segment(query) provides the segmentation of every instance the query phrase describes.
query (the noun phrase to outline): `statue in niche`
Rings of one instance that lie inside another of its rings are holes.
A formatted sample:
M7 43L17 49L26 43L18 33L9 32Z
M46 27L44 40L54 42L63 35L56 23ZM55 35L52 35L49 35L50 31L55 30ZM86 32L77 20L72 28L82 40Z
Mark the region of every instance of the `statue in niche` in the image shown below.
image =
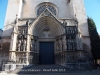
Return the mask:
M29 25L29 21L26 21L26 25Z
M20 28L18 32L19 33L18 38L21 39L22 37L22 30Z
M26 49L26 40L24 40L23 47L23 51L27 50Z
M19 47L21 47L20 51L23 51L23 43L24 43L22 39L21 42L21 46Z
M61 44L59 39L58 44L59 48L58 46L59 50L58 48L59 52L61 49Z
M25 29L22 29L22 33L24 36L25 33Z
M27 37L26 33L27 35L27 28L24 29L22 29L22 37L25 38Z
M24 38L22 34L20 34L19 37L22 41Z
M63 23L66 27L67 26L67 22L64 20L63 19Z
M18 51L22 50L21 49L21 41L19 39L18 44Z
M25 34L27 34L27 28L25 28Z
M59 49L59 42L57 40L57 52Z
M30 41L31 42L30 47L31 52L33 49L33 43L34 42Z
M19 40L22 36L20 33L18 36Z

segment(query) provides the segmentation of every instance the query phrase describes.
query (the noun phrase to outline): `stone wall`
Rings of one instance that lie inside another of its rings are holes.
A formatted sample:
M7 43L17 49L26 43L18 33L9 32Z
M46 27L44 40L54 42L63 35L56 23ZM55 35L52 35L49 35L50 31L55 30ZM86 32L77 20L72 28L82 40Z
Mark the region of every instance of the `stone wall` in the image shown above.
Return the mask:
M57 13L58 13L57 17L60 18L73 18L73 16L71 12L73 11L72 7L70 7L71 5L66 1L68 0L25 0L21 3L23 3L22 6L22 13L20 9L21 8L20 5L20 1L22 0L9 0L8 3L6 17L5 21L4 28L3 36L10 36L12 31L12 27L14 26L14 21L16 17L16 14L19 15L21 14L19 13L20 11L22 15L21 16L21 18L36 18L37 17L36 12L37 9L36 8L40 3L47 2L53 3L58 9Z
M19 5L19 0L8 0L8 4L6 12L6 16L5 19L4 27L3 31L4 29L3 36L11 36L12 28L14 25L14 21L16 17L17 13L18 15Z
M78 22L78 27L80 28L78 28L81 34L81 38L83 43L85 43L88 47L87 51L88 49L88 52L91 52L90 49L91 51L90 40L88 29L87 18L84 6L84 0L71 0L71 1L73 5L74 13L76 15L75 19L76 18Z
M83 0L77 0L79 1L75 0L71 0L69 4L69 2L66 1L68 0L24 0L22 8L22 13L21 18L35 18L37 17L36 13L37 9L36 9L39 4L45 2L49 2L54 4L58 9L57 13L58 11L58 13L57 17L61 19L70 18L74 19L75 17L75 13L76 15L77 20L78 18L80 33L81 31L82 36L89 36L87 26L87 19L84 7L84 3ZM12 29L11 29L14 25L14 21L16 17L16 15L20 15L19 12L21 7L20 6L20 1L18 0L9 0L8 3L6 17L5 21L4 28L3 36L10 36L12 31Z
M60 20L61 19L77 19L78 20L78 24L79 30L81 34L82 38L82 42L86 44L88 47L88 49L91 49L90 45L90 41L89 37L88 28L87 19L84 7L84 3L83 1L85 0L70 0L70 2L69 2L66 0L9 0L8 3L7 11L6 16L4 28L3 37L7 37L9 36L11 37L11 34L13 30L14 25L15 27L14 21L16 17L16 13L18 16L18 18L22 19L22 18L26 19L24 18L30 18L28 19L33 18L31 19L37 18L37 14L36 16L37 12L36 13L37 9L37 6L42 3L51 3L55 5L58 9L57 13L58 13L56 17ZM9 43L11 38L8 39L9 38L5 39L5 38L2 40L5 42L7 42L8 41ZM71 24L73 22L70 20Z

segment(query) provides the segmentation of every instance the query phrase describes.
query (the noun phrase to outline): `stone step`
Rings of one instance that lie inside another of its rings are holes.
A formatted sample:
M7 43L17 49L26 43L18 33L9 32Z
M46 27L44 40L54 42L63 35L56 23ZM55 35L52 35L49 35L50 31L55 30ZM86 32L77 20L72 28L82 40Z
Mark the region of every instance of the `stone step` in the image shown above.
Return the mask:
M36 65L24 68L20 69L16 69L15 71L10 72L10 74L33 74L46 73L68 73L79 72L83 72L83 70L75 69L69 69L63 66L58 65L54 64L55 65L37 65L36 67ZM84 71L85 71L85 70L84 69Z
M13 73L16 74L14 73L21 74L28 74L41 73L65 73L70 71L66 69L67 68L59 65L39 65L37 66L32 66L27 68L17 69L14 71L13 71L9 73Z

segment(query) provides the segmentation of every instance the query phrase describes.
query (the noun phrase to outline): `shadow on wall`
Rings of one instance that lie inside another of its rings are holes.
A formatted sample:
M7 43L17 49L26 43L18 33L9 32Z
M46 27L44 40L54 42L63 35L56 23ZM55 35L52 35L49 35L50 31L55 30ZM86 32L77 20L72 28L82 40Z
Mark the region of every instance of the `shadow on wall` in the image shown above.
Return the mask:
M9 28L11 29L5 30L4 29L3 34L1 40L1 46L0 53L8 53L9 52L10 44L11 35L13 28Z
M89 53L90 49L86 43L83 43L83 50L88 51Z
M86 57L86 58L90 58L93 59L92 53L90 48L89 48L87 44L83 43L83 47L84 53Z
M11 29L4 30L2 36L4 38L5 38L10 36L10 38L13 31L13 28L9 28Z
M0 49L0 54L3 53L8 53L9 52L10 44L9 42L6 42L2 43L2 45Z
M8 42L4 42L6 43L2 43L2 45L0 49L0 71L2 71L2 65L7 63L7 62L9 58L8 57L9 53L10 43Z

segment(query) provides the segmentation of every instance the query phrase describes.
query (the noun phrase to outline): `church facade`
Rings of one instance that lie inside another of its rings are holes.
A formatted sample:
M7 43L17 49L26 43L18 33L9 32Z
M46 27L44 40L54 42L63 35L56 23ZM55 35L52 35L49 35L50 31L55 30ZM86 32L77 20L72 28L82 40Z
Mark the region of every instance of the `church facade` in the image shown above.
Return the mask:
M46 64L44 65L51 64L57 64L65 66L67 66L74 63L74 64L79 63L86 63L90 61L88 59L92 57L90 49L91 49L90 45L90 41L88 29L87 19L84 7L84 1L82 0L38 0L9 0L7 10L5 22L4 29L2 37L3 38L2 41L5 42L5 41L10 43L9 56L9 60L12 61L16 62L16 64L28 64L26 65L33 64Z

